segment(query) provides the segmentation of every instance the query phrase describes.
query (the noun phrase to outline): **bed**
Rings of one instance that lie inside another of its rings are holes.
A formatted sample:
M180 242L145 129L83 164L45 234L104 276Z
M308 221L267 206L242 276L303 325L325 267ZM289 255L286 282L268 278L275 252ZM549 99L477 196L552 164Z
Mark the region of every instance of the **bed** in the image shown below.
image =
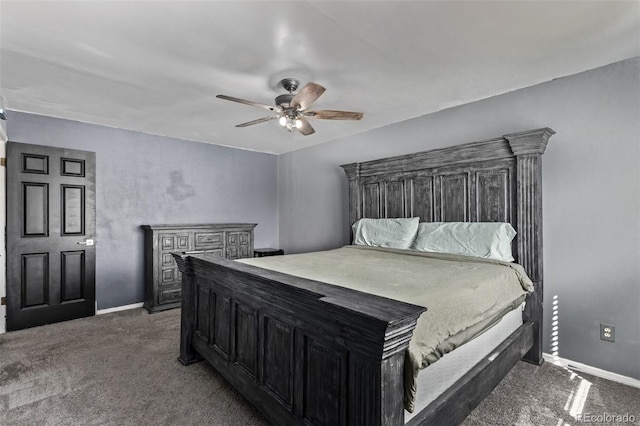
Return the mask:
M531 280L535 292L526 297L524 310L513 309L508 317L517 319L508 326L496 325L490 330L502 330L499 344L490 344L483 355L444 388L432 392L409 416L404 407L405 357L419 317L428 308L318 281L208 255L174 255L183 276L180 360L185 365L205 359L274 424L377 425L457 424L463 420L520 359L536 364L542 364L542 212L541 159L553 130L544 128L442 149L342 166L346 174L349 191L349 224L363 218L400 218L419 217L421 222L508 222L518 231L513 248L514 256ZM418 387L438 389L437 383L430 385L428 379ZM465 345L450 353L453 360L458 352L465 354ZM447 355L432 366L446 365Z

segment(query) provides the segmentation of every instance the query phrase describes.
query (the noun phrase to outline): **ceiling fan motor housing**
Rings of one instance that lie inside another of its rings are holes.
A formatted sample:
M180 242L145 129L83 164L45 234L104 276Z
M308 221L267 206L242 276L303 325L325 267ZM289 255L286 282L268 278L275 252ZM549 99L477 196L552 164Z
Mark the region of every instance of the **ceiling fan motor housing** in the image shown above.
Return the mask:
M280 95L275 98L275 104L284 108L290 107L289 106L291 102L291 101L295 96L295 94L289 93L288 94L284 94Z

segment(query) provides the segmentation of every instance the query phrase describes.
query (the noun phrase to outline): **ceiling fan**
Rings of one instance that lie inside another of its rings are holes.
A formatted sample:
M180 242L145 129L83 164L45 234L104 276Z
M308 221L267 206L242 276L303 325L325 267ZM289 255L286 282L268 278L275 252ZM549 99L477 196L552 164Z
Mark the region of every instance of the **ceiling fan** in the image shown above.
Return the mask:
M327 90L322 86L312 82L307 83L298 93L293 93L299 86L300 82L293 78L285 78L278 83L290 93L280 95L275 98L275 106L266 105L242 99L224 95L217 95L216 97L222 99L262 108L277 113L274 115L239 124L234 127L245 127L277 119L281 125L291 132L298 131L305 136L316 133L307 118L338 120L359 120L363 118L363 113L359 112L328 110L311 111L307 109Z

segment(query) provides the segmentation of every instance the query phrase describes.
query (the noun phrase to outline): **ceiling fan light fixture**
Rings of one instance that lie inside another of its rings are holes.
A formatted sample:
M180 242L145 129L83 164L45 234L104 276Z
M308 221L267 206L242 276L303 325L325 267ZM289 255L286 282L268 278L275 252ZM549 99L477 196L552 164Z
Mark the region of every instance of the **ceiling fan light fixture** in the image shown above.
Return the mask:
M287 120L286 127L289 132L291 132L295 131L296 127L297 127L296 122L298 120L294 120L296 119L288 117Z
M294 116L288 116L284 115L280 117L278 121L280 125L284 127L290 132L292 132L302 127L302 122Z

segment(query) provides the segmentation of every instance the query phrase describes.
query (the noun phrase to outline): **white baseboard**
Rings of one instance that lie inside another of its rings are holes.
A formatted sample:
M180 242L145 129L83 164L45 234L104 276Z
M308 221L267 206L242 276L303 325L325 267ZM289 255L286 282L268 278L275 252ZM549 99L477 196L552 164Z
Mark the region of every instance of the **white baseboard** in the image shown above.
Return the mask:
M94 314L99 315L106 314L114 312L126 310L139 308L143 307L143 302L138 303L109 308L99 310L97 308ZM0 321L0 334L6 332L5 327L4 321ZM0 313L3 313L4 308L3 306L1 310L0 308ZM4 318L4 316L1 317ZM97 302L96 305L97 307Z
M566 359L546 353L543 353L543 357L545 361L554 364L598 377L630 386L640 388L640 380L626 376L604 370L584 364Z
M101 310L96 309L96 315L108 314L109 313L126 310L139 308L143 307L143 303L141 302L142 303L138 303L126 305L103 309L99 309Z

